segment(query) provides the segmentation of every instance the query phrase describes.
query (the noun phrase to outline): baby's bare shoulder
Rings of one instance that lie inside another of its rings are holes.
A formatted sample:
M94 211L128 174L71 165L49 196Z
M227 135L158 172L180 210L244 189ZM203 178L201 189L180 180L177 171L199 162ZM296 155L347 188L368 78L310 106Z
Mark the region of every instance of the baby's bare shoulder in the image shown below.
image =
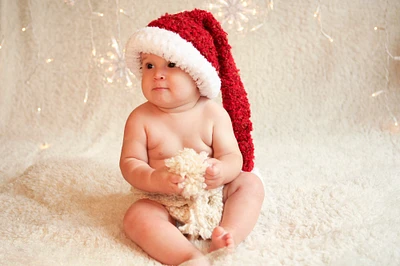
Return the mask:
M223 107L222 104L213 100L208 99L204 102L203 109L203 114L207 116L212 117L216 119L225 119L229 118L229 116L227 112Z
M143 103L135 108L130 114L127 119L127 124L133 124L142 123L146 121L152 114L151 107L148 103Z
M154 109L155 109L153 105L148 102L145 102L138 106L131 112L131 116L141 116L141 117L145 116L150 116L154 115Z

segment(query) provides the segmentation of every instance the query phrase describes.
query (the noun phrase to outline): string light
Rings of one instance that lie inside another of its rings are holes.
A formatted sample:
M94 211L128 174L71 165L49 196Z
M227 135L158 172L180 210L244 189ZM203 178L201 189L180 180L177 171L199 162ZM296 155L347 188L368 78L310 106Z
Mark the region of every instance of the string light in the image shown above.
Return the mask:
M132 19L133 19L133 16L125 10L121 8L119 9L119 13L124 15Z
M388 56L394 60L396 61L400 61L400 56L393 56L389 50L387 46L388 40L389 39L388 32L387 32L385 27L383 27L375 26L374 29L376 31L381 30L379 31L383 31L387 34L386 35L385 50Z
M24 82L29 89L31 85L31 80L35 75L40 66L49 60L49 58L45 60L42 56L42 51L41 44L38 40L36 33L36 30L34 26L34 17L32 11L32 0L28 1L29 18L31 22L27 25L21 28L22 33L26 33L29 28L32 35L32 41L36 48L37 46L36 60L34 60L33 67L25 72L27 76L24 78ZM37 126L40 132L42 132L41 123L41 117L43 110L43 99L42 97L36 105L36 109L34 109L36 114L36 120ZM42 144L47 142L43 142L38 146L42 148Z
M45 142L41 144L40 144L39 148L42 150L44 150L48 149L51 145Z
M229 26L240 32L254 31L264 26L260 20L261 14L265 14L265 10L274 10L274 1L267 1L267 6L264 10L257 7L249 1L235 0L217 0L215 4L210 3L209 6L210 11L214 11L224 24ZM111 43L112 51L108 52L105 57L100 57L99 62L104 69L106 74L106 82L112 84L118 80L124 82L128 86L132 86L129 71L124 64L124 55L123 50L119 44L120 36L120 25L118 16L117 15L118 31L118 38L111 38ZM389 33L386 29L386 12L385 15L385 27L375 26L373 29L377 32L385 33L386 39L384 46L387 60L385 70L386 88L377 91L371 94L371 98L384 98L385 105L391 117L392 122L391 127L393 131L400 132L400 126L398 120L389 107L389 87L390 83L389 68L391 61L400 61L400 55L393 55L388 47L389 39L388 35ZM40 65L45 63L49 64L54 62L54 58L47 58L41 54L41 48L35 33L34 29L35 24L32 22L20 29L23 33L32 31L33 41L36 45L37 49L37 59L34 64L26 74L25 84L31 86L31 78L35 73ZM88 0L91 15L90 20L91 55L94 59L98 53L95 46L92 16L103 18L104 14L100 12L96 12L92 10L91 0ZM319 2L313 16L318 20L322 35L326 37L332 43L333 39L324 31L321 19L321 6ZM31 111L37 114L38 120L44 109L47 113L46 106L40 103ZM86 90L83 99L85 105L89 99L89 91L90 87L88 74L86 80ZM121 14L126 16L131 17L127 11L119 7L118 0L116 0L117 6L117 14ZM4 36L2 36L0 44L0 49L4 49L4 44L9 45ZM64 0L64 4L72 6L78 1L72 0ZM50 144L44 142L40 144L40 149L46 149L50 147ZM41 127L39 121L37 126Z
M105 80L108 84L119 83L123 83L130 88L133 84L133 83L130 77L130 72L126 65L124 52L119 43L120 37L120 23L119 14L124 14L125 10L119 7L119 2L120 1L116 0L116 6L117 28L117 32L118 40L114 37L111 38L111 44L112 50L107 52L106 56L102 56L97 60L100 67L105 68Z
M104 13L98 12L92 12L92 14L93 14L100 17L104 17Z
M67 5L74 6L75 4L75 0L64 0L64 3Z
M213 2L208 4L208 9L216 15L217 19L220 19L221 25L227 27L227 29L234 29L239 32L255 31L263 26L263 20L264 16L268 11L268 9L273 9L273 1L266 1L268 5L263 8L258 6L250 0L217 0Z
M392 122L389 125L383 126L383 129L387 130L393 133L400 133L400 128L399 123L396 116L394 115L392 110L389 106L389 98L388 94L390 91L390 64L391 60L400 61L400 56L394 56L390 51L388 47L389 39L389 34L387 30L387 19L388 1L386 1L386 6L384 12L384 26L375 26L373 31L382 31L385 33L384 44L384 50L386 55L385 74L385 88L375 92L370 95L374 98L383 95L384 97L384 104L385 108L389 114Z
M27 31L27 30L30 26L30 25L29 23L26 27L22 27L21 30L23 32Z
M119 15L123 14L129 17L131 16L123 9L119 7L119 2L120 1L116 0L117 31L118 39L111 37L111 44L112 50L105 53L105 55L98 54L94 41L94 35L93 22L91 18L89 23L90 29L90 34L92 46L91 54L93 58L92 62L96 63L98 67L104 68L104 79L107 84L119 83L123 83L130 88L133 84L133 83L130 77L130 72L125 65L124 52L119 44L120 36L120 26ZM84 97L83 102L85 105L88 102L90 86L89 83L89 73L86 78L86 88ZM87 0L88 4L91 14L98 17L104 17L104 14L100 12L94 11L90 0ZM93 67L91 64L91 70Z
M331 42L335 41L333 39L333 38L326 33L323 28L321 16L321 6L320 1L318 1L318 5L316 11L314 13L314 19L315 17L318 21L320 27L320 31L322 34L324 36Z
M86 91L85 94L84 98L83 103L86 104L88 100L88 91Z
M93 25L92 16L90 16L89 23L90 32L91 46L91 55L93 58L95 57L97 53L94 41L94 32ZM90 84L89 79L90 73L93 67L91 62L90 66L90 71L86 74L85 85L85 92L83 101L84 105L86 105L88 101L89 96ZM91 2L91 0L87 0L87 3L91 14L94 14L93 8ZM92 62L92 60L89 61Z
M115 82L121 83L125 83L129 87L133 85L132 81L130 77L130 73L125 63L124 53L119 44L117 40L113 36L110 42L112 42L111 46L113 49L107 52L105 57L100 57L98 61L99 65L105 69L105 79L107 83L111 84Z
M380 90L380 91L375 92L371 94L371 97L376 97L385 92L384 90Z

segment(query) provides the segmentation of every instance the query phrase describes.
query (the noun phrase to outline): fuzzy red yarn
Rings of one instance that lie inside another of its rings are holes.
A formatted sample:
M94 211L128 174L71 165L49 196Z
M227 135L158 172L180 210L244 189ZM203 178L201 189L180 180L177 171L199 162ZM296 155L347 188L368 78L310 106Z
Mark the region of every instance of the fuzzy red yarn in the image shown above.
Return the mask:
M157 27L177 33L184 39L192 44L215 68L218 73L221 80L221 90L223 105L230 116L232 122L234 133L239 145L243 158L243 171L251 171L254 166L254 147L251 134L252 128L252 123L250 119L250 105L242 82L231 52L231 47L228 42L227 34L219 23L210 12L202 10L196 9L176 14L167 14L149 23L148 26Z

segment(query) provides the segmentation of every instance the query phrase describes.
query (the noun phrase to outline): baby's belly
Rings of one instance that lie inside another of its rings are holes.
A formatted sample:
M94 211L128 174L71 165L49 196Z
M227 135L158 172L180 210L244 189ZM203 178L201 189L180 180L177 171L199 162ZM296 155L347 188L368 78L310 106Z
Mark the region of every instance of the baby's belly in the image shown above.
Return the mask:
M184 139L180 140L172 138L164 138L160 139L157 143L153 143L152 147L149 146L148 154L149 158L149 165L156 169L165 166L165 160L174 156L178 153L178 151L184 148L191 148L199 152L204 151L208 153L211 158L212 154L212 148L199 138L192 137L191 139Z

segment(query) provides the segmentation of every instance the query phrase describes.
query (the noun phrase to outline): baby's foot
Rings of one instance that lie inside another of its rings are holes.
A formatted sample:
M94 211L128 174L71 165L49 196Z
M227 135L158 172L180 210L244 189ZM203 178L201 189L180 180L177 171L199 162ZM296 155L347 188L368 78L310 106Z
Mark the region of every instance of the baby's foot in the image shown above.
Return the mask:
M210 252L223 248L233 249L235 244L233 238L232 234L224 230L224 228L220 226L217 226L213 231L211 241L211 245L209 251Z

